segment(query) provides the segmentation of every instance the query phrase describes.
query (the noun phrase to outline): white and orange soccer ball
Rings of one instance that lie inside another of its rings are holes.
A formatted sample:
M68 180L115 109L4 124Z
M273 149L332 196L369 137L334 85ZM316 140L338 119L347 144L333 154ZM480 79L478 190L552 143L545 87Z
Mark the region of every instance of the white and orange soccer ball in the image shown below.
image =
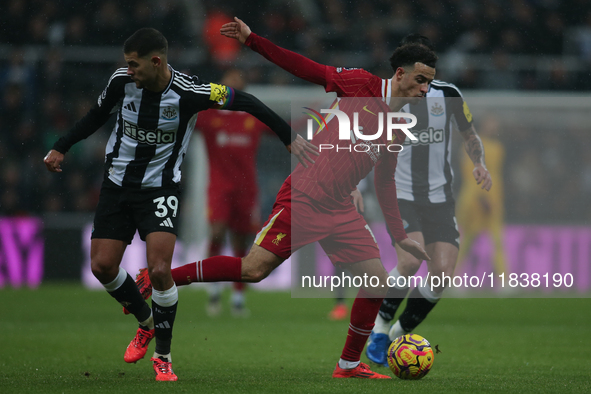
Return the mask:
M429 342L424 338L416 334L406 334L395 339L391 344L387 353L387 358L388 364L393 373L401 379L416 380L423 378L430 370L433 364L434 358L434 352Z

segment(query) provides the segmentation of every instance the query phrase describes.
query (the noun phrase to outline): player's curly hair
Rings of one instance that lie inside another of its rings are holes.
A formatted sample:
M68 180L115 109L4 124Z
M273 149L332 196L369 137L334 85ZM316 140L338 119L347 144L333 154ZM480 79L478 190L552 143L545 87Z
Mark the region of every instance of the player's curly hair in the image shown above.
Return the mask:
M390 59L390 64L395 72L399 67L414 66L416 62L422 63L430 67L435 68L438 57L433 51L423 45L416 43L413 43L401 46L396 49Z
M158 52L164 55L167 55L168 45L167 40L161 32L152 28L141 28L129 37L124 43L123 50L125 54L136 52L139 57L143 57L153 52Z

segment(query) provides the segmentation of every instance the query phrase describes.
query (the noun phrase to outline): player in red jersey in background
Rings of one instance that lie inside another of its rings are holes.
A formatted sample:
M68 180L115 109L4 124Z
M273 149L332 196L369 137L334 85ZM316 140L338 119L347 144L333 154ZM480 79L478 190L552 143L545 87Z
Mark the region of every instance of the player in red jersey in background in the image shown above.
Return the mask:
M332 375L336 378L391 378L374 372L365 364L360 362L360 356L370 333L387 288L387 273L381 262L378 246L368 225L352 203L350 194L375 165L375 181L376 193L388 226L398 245L418 258L430 260L423 248L416 242L407 237L401 221L396 198L396 186L393 176L397 161L397 151L388 148L403 142L406 137L401 128L393 130L393 137L390 141L385 132L376 139L339 140L339 123L334 118L327 123L326 128L315 135L313 141L316 146L352 143L355 147L355 153L327 149L321 150L313 165L305 168L299 164L281 187L269 219L258 234L248 255L242 259L228 256L218 256L182 266L173 270L173 277L178 286L194 282L234 281L257 282L265 278L294 252L303 246L318 241L335 265L345 266L352 276L378 277L378 284L361 286L351 310L351 317L345 346ZM241 21L235 17L236 22L223 25L221 34L237 39L282 68L303 79L324 86L327 92L336 92L338 97L333 106L353 118L353 113L357 113L360 126L365 130L378 130L378 118L377 114L400 110L405 103L421 101L434 77L437 57L432 51L419 45L408 45L396 50L390 60L395 75L390 79L382 79L363 70L339 68L322 65L296 53L286 50L255 34ZM135 282L145 294L150 290L149 277L140 274Z
M211 230L208 251L208 257L220 255L229 229L232 249L235 257L245 257L250 242L261 225L258 198L258 184L256 170L256 155L262 133L271 131L264 124L246 112L219 110L209 110L200 113L194 128L203 134L207 150L209 165L209 182L207 194L208 202L207 214ZM245 306L245 282L234 282L231 300L232 315L239 317L247 317L249 313ZM223 288L220 283L211 283L208 288L209 298L206 310L209 316L218 316L221 312L221 295ZM232 68L226 71L221 79L222 83L236 89L243 90L246 86L241 70Z

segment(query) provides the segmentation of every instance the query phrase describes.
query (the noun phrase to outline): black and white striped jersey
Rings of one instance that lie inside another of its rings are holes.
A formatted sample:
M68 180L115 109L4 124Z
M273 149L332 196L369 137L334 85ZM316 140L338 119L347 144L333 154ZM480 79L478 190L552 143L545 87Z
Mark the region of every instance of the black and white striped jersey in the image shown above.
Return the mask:
M116 123L106 147L105 165L106 177L119 186L133 188L145 188L166 186L180 181L181 177L180 167L186 153L198 112L210 108L213 104L225 99L226 90L223 86L199 81L197 77L190 77L171 68L172 77L166 89L162 92L157 93L144 89L138 88L128 75L125 68L120 68L113 74L98 101L98 105L117 113Z
M414 114L417 118L417 124L411 131L419 140L415 142L407 138L403 149L399 154L395 177L397 189L397 198L422 203L439 203L453 201L452 187L453 175L451 164L452 131L455 127L462 132L472 125L472 116L459 90L455 85L434 79L425 98L415 105L407 105L401 110Z
M118 69L112 76L97 102L83 118L65 135L54 144L53 149L64 154L77 142L88 137L101 127L113 113L117 114L116 123L107 144L105 159L105 177L121 187L140 189L145 188L163 187L178 183L181 178L180 167L186 153L198 112L212 107L247 112L254 116L274 131L287 147L298 136L282 118L252 95L226 86L202 81L197 76L189 76L174 70L169 66L172 75L169 83L165 90L158 93L138 88L128 75L126 68Z

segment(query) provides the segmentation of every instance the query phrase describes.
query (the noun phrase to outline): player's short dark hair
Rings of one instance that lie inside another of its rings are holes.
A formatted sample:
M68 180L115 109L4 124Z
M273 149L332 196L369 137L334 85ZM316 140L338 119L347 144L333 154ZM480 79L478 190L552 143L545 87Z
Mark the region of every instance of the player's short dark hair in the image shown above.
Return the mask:
M390 59L390 64L395 72L399 67L414 66L416 62L422 63L430 67L435 68L438 57L432 50L420 44L412 43L397 48L394 52Z
M139 57L143 57L153 52L158 52L165 55L167 54L168 46L167 40L161 32L152 28L141 28L129 37L124 43L123 50L125 54L136 52Z
M414 43L422 45L435 52L435 48L431 40L427 37L418 33L411 33L406 36L400 41L399 46L403 46L405 45Z

